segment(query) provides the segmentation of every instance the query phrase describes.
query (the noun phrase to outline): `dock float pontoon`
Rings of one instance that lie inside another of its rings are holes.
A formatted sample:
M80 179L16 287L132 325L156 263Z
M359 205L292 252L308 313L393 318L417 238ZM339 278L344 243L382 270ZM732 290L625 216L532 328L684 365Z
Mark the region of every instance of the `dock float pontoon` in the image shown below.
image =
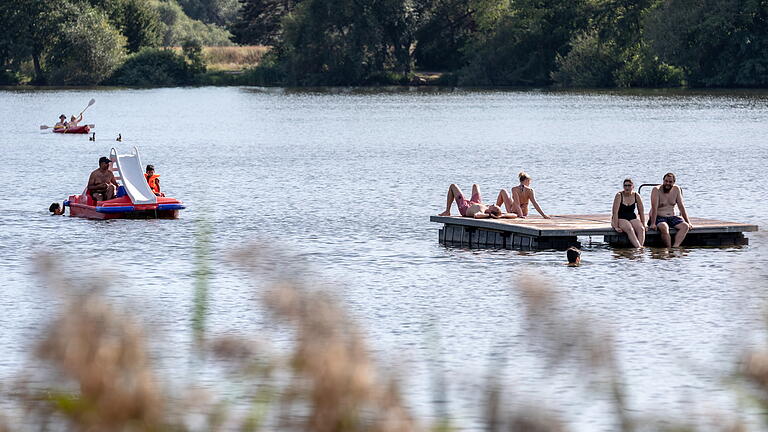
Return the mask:
M525 219L478 219L456 216L431 216L430 221L444 224L439 231L439 241L442 245L475 248L524 249L532 250L553 249L564 250L571 246L580 246L578 237L602 237L604 241L615 247L629 247L630 243L626 235L615 231L610 225L611 215L561 215L546 219L530 216ZM757 225L746 224L694 217L690 219L695 228L687 234L682 246L735 246L748 244L748 238L744 236L744 232L753 232L759 230ZM661 240L659 232L648 229L645 246L661 246ZM670 230L673 237L676 230Z

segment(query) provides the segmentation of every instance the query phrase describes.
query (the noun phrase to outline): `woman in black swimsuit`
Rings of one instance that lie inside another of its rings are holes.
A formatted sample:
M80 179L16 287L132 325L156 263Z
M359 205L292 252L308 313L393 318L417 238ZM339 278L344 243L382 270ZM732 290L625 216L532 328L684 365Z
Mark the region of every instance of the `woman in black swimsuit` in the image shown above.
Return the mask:
M634 185L632 180L628 178L623 181L623 190L616 194L613 204L611 223L612 227L619 233L625 233L634 247L639 248L643 246L645 239L646 228L644 218L644 207L640 195L634 191Z

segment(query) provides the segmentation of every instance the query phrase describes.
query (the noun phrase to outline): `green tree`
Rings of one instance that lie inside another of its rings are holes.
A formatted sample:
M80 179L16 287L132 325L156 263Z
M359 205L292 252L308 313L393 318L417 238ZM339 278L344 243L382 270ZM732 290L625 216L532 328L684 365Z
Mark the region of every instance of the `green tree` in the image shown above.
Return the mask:
M571 43L571 49L566 56L556 55L557 70L551 74L553 81L560 86L567 87L585 87L589 88L610 87L615 86L614 73L620 66L616 53L615 47L601 43L597 32L578 34Z
M138 52L141 48L148 47L156 47L160 45L161 39L160 29L161 25L159 15L156 9L146 0L128 0L124 3L123 14L118 27L127 39L127 48L129 53Z
M75 5L65 0L58 2L47 2L36 0L17 0L15 1L0 2L0 64L5 68L9 67L16 70L20 63L28 59L32 60L35 73L33 82L37 84L44 84L46 80L44 68L44 56L59 36L61 28L78 13Z
M93 85L98 84L111 75L114 70L123 62L124 54L125 37L111 25L104 13L92 8L83 7L79 11L72 24L62 26L60 36L49 51L47 58L47 65L50 69L50 82L55 84L76 85Z
M242 44L277 45L282 39L282 21L285 16L293 12L301 0L239 0L241 5L237 19L231 26L231 30L235 37L235 42Z
M221 26L228 26L232 24L236 21L240 4L238 0L179 0L179 4L190 18L201 21L205 23L214 24Z
M464 55L462 50L470 41L478 26L475 20L475 9L470 2L459 0L431 0L424 3L420 12L423 22L419 27L415 35L417 42L414 54L416 64L423 69L435 69L439 70L456 69L464 65Z
M128 52L135 52L144 47L154 47L159 46L161 40L161 24L158 12L149 0L84 0L94 7L106 13L110 21L127 39L127 46Z
M570 42L573 36L587 29L589 15L584 10L589 4L587 0L564 1L560 0L519 0L514 2L506 9L497 2L487 1L484 5L485 11L480 11L482 30L475 35L472 42L465 49L469 54L469 64L459 72L459 85L491 85L536 86L548 85L552 82L551 73L555 70L557 55L566 56L570 48Z
M285 18L284 41L278 48L282 64L290 81L295 84L306 85L349 85L390 82L403 79L409 75L412 69L413 61L411 53L416 27L413 5L407 0L376 0L365 4L356 0L305 0L300 4L295 13Z
M768 87L768 1L761 0L664 0L653 9L646 22L646 35L655 52L666 62L682 67L690 86L719 87Z
M206 24L200 21L191 19L186 15L181 7L175 0L169 1L155 1L154 5L159 14L161 23L160 28L161 37L163 46L179 46L187 40L196 39L206 46L225 46L232 45L231 39L233 35L225 29L213 24Z

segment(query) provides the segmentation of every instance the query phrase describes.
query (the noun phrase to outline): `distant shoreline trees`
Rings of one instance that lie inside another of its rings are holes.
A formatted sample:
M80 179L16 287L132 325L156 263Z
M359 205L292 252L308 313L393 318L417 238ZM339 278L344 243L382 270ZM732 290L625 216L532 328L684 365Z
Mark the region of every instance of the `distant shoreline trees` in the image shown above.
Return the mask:
M333 85L376 85L421 83L415 71L434 71L442 73L436 84L466 86L547 86L596 88L631 87L768 87L768 2L764 0L63 0L55 2L17 0L0 3L0 84L13 84L27 74L32 83L94 84L125 81L110 78L113 70L151 85L153 73L142 79L137 71L130 73L123 66L152 64L165 58L167 70L179 70L179 60L186 62L198 76L190 79L186 72L170 74L185 77L180 81L162 79L154 85L201 83L314 86ZM146 49L185 45L228 45L233 43L272 46L257 68L237 77L199 78L205 64L180 54L147 54ZM87 14L92 30L74 36L71 31ZM143 61L130 61L143 51Z

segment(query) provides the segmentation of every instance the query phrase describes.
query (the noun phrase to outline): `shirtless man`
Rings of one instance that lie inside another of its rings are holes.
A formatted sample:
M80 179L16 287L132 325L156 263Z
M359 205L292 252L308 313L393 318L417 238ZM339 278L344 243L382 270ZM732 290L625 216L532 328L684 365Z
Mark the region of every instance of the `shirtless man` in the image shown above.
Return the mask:
M663 184L652 189L651 196L651 210L649 216L649 225L650 229L659 231L661 235L665 247L669 248L670 246L679 247L687 234L693 228L686 211L681 191L679 186L675 185L676 179L674 173L667 173L663 178ZM674 239L674 244L672 244L669 231L670 227L678 229ZM679 208L682 217L676 216L674 210L676 204Z
M550 216L546 215L540 207L535 198L534 190L530 186L531 178L526 172L519 172L519 178L520 184L512 189L512 196L504 188L500 191L495 204L499 206L503 203L507 212L512 213L521 218L526 218L528 214L528 203L531 202L539 214L545 219L550 219Z
M111 161L108 157L101 157L99 160L99 168L93 171L90 175L87 188L95 201L102 201L109 200L115 197L118 184L112 172L109 168Z
M473 184L472 189L472 196L468 202L462 192L455 184L451 184L448 190L446 208L444 212L439 214L439 216L450 216L451 206L455 200L461 216L481 219L488 218L513 218L518 217L515 215L502 213L500 207L496 205L486 205L482 203L480 192L477 184Z

